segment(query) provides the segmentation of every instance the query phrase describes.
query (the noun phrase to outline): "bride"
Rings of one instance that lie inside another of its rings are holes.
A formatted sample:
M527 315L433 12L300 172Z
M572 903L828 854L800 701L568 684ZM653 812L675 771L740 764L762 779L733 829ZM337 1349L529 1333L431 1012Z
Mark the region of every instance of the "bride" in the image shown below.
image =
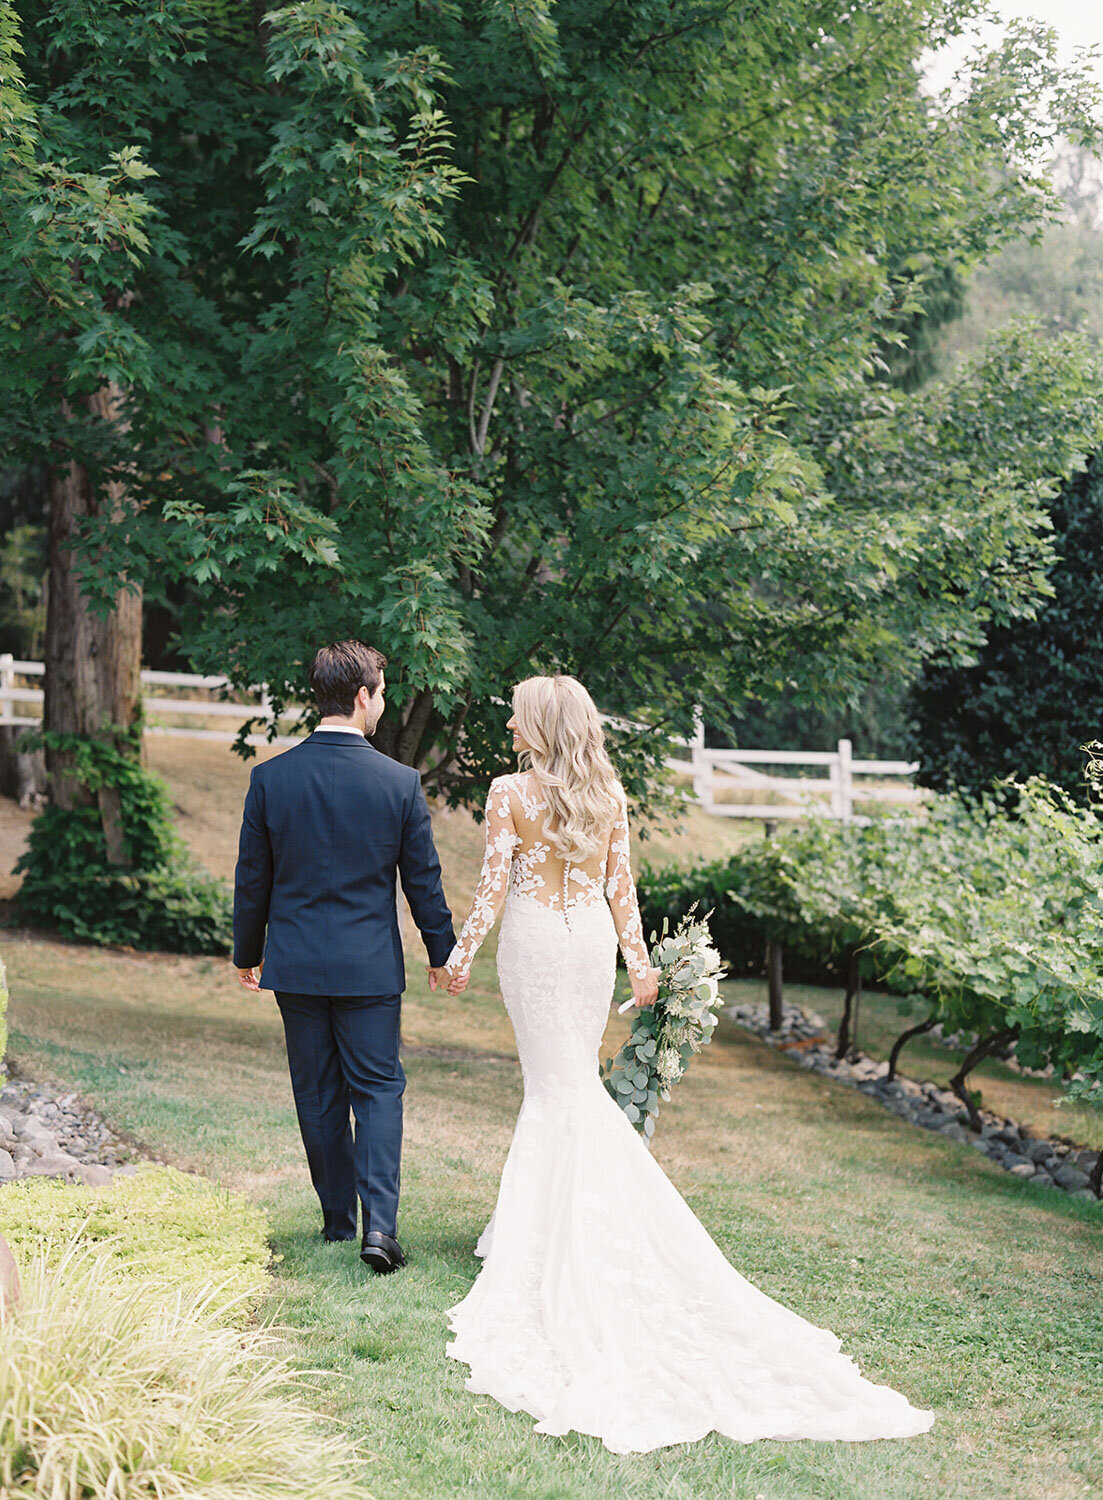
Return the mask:
M639 1007L655 1001L658 971L650 967L630 867L626 800L605 750L597 709L583 686L570 676L532 677L515 687L509 726L525 770L493 781L486 806L486 854L472 909L448 962L452 993L462 989L476 951L504 904L497 963L502 995L516 1034L525 1094L492 1217L475 1250L485 1261L468 1296L448 1313L455 1337L447 1352L470 1367L467 1389L534 1416L541 1434L593 1434L616 1453L641 1452L702 1438L713 1429L743 1444L758 1439L862 1440L916 1435L930 1429L935 1414L912 1407L901 1393L865 1380L834 1334L813 1325L759 1291L731 1266L661 1169L598 1077L598 1053L614 989L618 942Z

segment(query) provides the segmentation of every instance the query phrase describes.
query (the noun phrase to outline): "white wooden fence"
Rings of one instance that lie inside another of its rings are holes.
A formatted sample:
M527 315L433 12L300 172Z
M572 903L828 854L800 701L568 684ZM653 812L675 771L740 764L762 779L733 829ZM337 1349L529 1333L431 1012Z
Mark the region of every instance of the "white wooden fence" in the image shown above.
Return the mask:
M804 818L813 810L844 822L864 821L854 817L854 801L905 804L920 802L925 794L911 785L883 786L855 783L855 778L905 778L914 775L919 765L902 761L854 760L850 740L840 740L835 751L812 752L705 748L703 728L699 724L692 740L671 742L689 752L688 758L670 758L667 767L692 778L693 798L704 810L719 816L775 820ZM142 670L142 686L202 691L207 697L143 696L147 733L231 743L238 737L233 731L157 724L156 717L173 716L244 719L259 714L270 720L271 710L265 687L255 689L255 701L230 700L222 696L230 687L225 677ZM0 726L39 727L41 716L25 717L16 711L42 707L42 688L17 685L17 679L41 678L44 673L44 663L14 659L10 654L0 654ZM784 767L824 768L824 776L772 775L755 767ZM299 736L278 736L271 742L264 733L249 734L249 745L295 745ZM605 720L621 727L646 728L615 719ZM755 800L768 793L777 801Z
M233 731L208 728L189 728L156 723L156 719L165 715L191 717L243 719L260 715L269 720L272 712L264 686L256 688L254 701L229 700L221 696L229 687L228 680L221 676L142 670L141 677L142 686L197 690L213 695L205 698L143 695L143 707L146 718L145 732L149 733L230 743L238 737ZM44 674L44 663L15 659L9 654L0 654L0 725L34 728L40 727L41 717L20 716L16 710L34 707L41 710L44 696L41 688L16 685L16 678L41 678ZM248 735L248 743L257 746L273 743L289 745L299 742L296 736L279 736L271 743L263 732Z
M851 740L841 739L835 751L797 751L708 749L693 745L691 762L671 762L672 766L688 769L693 778L695 800L707 811L716 815L768 820L805 818L813 809L844 822L855 821L854 801L899 805L921 803L925 793L912 785L886 786L873 785L854 778L910 778L918 769L918 763L883 760L860 760L853 757ZM806 766L826 770L825 776L772 775L754 768L761 766L774 768ZM719 800L725 793L747 794L759 800ZM760 799L767 791L780 800L768 802Z

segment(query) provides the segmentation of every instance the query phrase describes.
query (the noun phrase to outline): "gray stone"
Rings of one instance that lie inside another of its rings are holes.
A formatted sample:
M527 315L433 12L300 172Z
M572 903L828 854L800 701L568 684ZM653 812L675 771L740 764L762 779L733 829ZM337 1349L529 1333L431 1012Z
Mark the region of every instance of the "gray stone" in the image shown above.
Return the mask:
M1090 1201L1097 1204L1101 1201L1090 1188L1076 1190L1070 1194L1070 1198L1083 1201Z
M992 1137L1006 1149L1018 1155L1022 1154L1023 1140L1016 1132L1004 1130Z
M42 1132L28 1135L19 1143L39 1156L44 1156L54 1154L62 1149L57 1136L51 1132Z
M1051 1142L1038 1140L1026 1140L1022 1154L1034 1162L1040 1162L1053 1155Z
M17 1174L16 1164L12 1156L8 1151L0 1149L0 1181L7 1181L13 1179Z
M993 1154L995 1149L994 1145L989 1141L982 1138L973 1137L969 1139L969 1144L975 1149L987 1155Z
M983 1143L979 1142L972 1138L966 1128L955 1120L951 1120L939 1128L939 1133L959 1143L983 1147Z
M1034 1168L1032 1164L1028 1162L1021 1162L1009 1168L1010 1172L1018 1177L1034 1180Z
M1053 1175L1055 1181L1061 1188L1071 1192L1083 1189L1089 1188L1090 1180L1088 1175L1077 1167L1067 1164L1059 1166Z
M85 1186L96 1188L109 1186L113 1180L113 1173L107 1166L93 1163L87 1163L79 1165L79 1176Z
M81 1163L67 1153L55 1152L38 1158L30 1163L26 1170L26 1176L61 1176L66 1178L79 1176Z
M1006 1153L1003 1158L1003 1164L1009 1171L1025 1168L1027 1175L1033 1174L1034 1166L1028 1159L1014 1153Z
M938 1129L948 1122L946 1114L940 1110L922 1109L915 1114L914 1118L916 1124L929 1129Z
M1071 1159L1073 1165L1090 1174L1094 1167L1098 1158L1098 1153L1088 1150L1077 1152Z
M1056 1189L1056 1184L1051 1176L1043 1170L1039 1169L1033 1174L1029 1180L1032 1185L1041 1188L1049 1188Z

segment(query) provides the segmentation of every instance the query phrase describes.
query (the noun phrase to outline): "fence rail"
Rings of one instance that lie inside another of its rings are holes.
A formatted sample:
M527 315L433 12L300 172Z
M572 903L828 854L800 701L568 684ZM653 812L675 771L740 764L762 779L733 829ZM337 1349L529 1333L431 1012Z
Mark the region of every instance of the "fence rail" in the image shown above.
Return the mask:
M153 696L142 694L145 714L233 718L240 722L250 717L272 718L266 686L255 688L256 700L247 702L223 697L211 698ZM43 662L15 659L11 654L0 654L0 727L39 728L42 718L19 716L14 711L17 705L42 707L44 696L43 689L17 686L15 679L43 677L45 669ZM142 670L140 677L143 687L190 689L222 694L231 688L229 680L222 676L149 670ZM189 728L148 722L144 730L150 734L233 743L237 738L236 733L226 730ZM271 742L265 733L251 733L246 740L252 746L272 744L288 746L298 742L299 736L278 736Z
M910 777L919 769L916 762L854 759L850 740L840 740L834 751L805 751L706 748L700 719L690 740L671 739L671 746L686 753L668 758L667 768L692 779L694 801L713 815L774 821L805 818L814 810L844 822L867 821L854 816L855 800L907 806L921 801L925 794L914 786L884 787L855 784L855 777ZM146 715L245 719L260 716L271 722L271 707L265 686L255 688L256 701L193 697L143 696ZM17 685L16 680L43 677L45 664L0 653L0 728L39 727L41 717L18 716L17 706L42 707L43 689ZM232 686L224 676L142 670L142 687L189 689L224 695ZM227 743L237 740L234 732L212 728L194 728L146 722L146 733ZM755 767L823 767L827 776L777 776ZM298 744L299 736L278 736L271 742L263 732L247 736L250 746ZM772 802L720 800L733 794L774 796ZM606 722L618 728L644 730L648 727L607 716Z
M855 801L907 806L923 801L923 790L907 785L883 787L856 783L855 777L912 777L918 769L918 762L854 759L850 739L841 739L834 751L792 751L741 749L706 749L698 736L690 745L691 759L670 761L671 768L692 775L695 800L707 811L718 816L762 819L767 821L805 818L814 810L843 822L869 821L854 814ZM757 766L825 768L826 777L773 775L757 770ZM725 794L772 794L776 801L720 800Z

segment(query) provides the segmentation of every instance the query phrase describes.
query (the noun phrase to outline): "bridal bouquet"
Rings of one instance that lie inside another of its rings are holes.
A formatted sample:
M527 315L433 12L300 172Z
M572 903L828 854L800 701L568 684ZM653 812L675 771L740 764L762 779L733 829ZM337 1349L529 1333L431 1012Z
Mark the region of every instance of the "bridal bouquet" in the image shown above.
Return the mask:
M624 1110L630 1122L649 1140L653 1134L660 1100L670 1100L669 1088L683 1076L692 1055L709 1042L716 1024L722 961L712 942L707 916L695 917L696 902L671 934L665 918L661 937L652 932L651 965L660 969L658 997L654 1005L636 1011L631 1035L614 1057L602 1064L601 1077L609 1093Z

